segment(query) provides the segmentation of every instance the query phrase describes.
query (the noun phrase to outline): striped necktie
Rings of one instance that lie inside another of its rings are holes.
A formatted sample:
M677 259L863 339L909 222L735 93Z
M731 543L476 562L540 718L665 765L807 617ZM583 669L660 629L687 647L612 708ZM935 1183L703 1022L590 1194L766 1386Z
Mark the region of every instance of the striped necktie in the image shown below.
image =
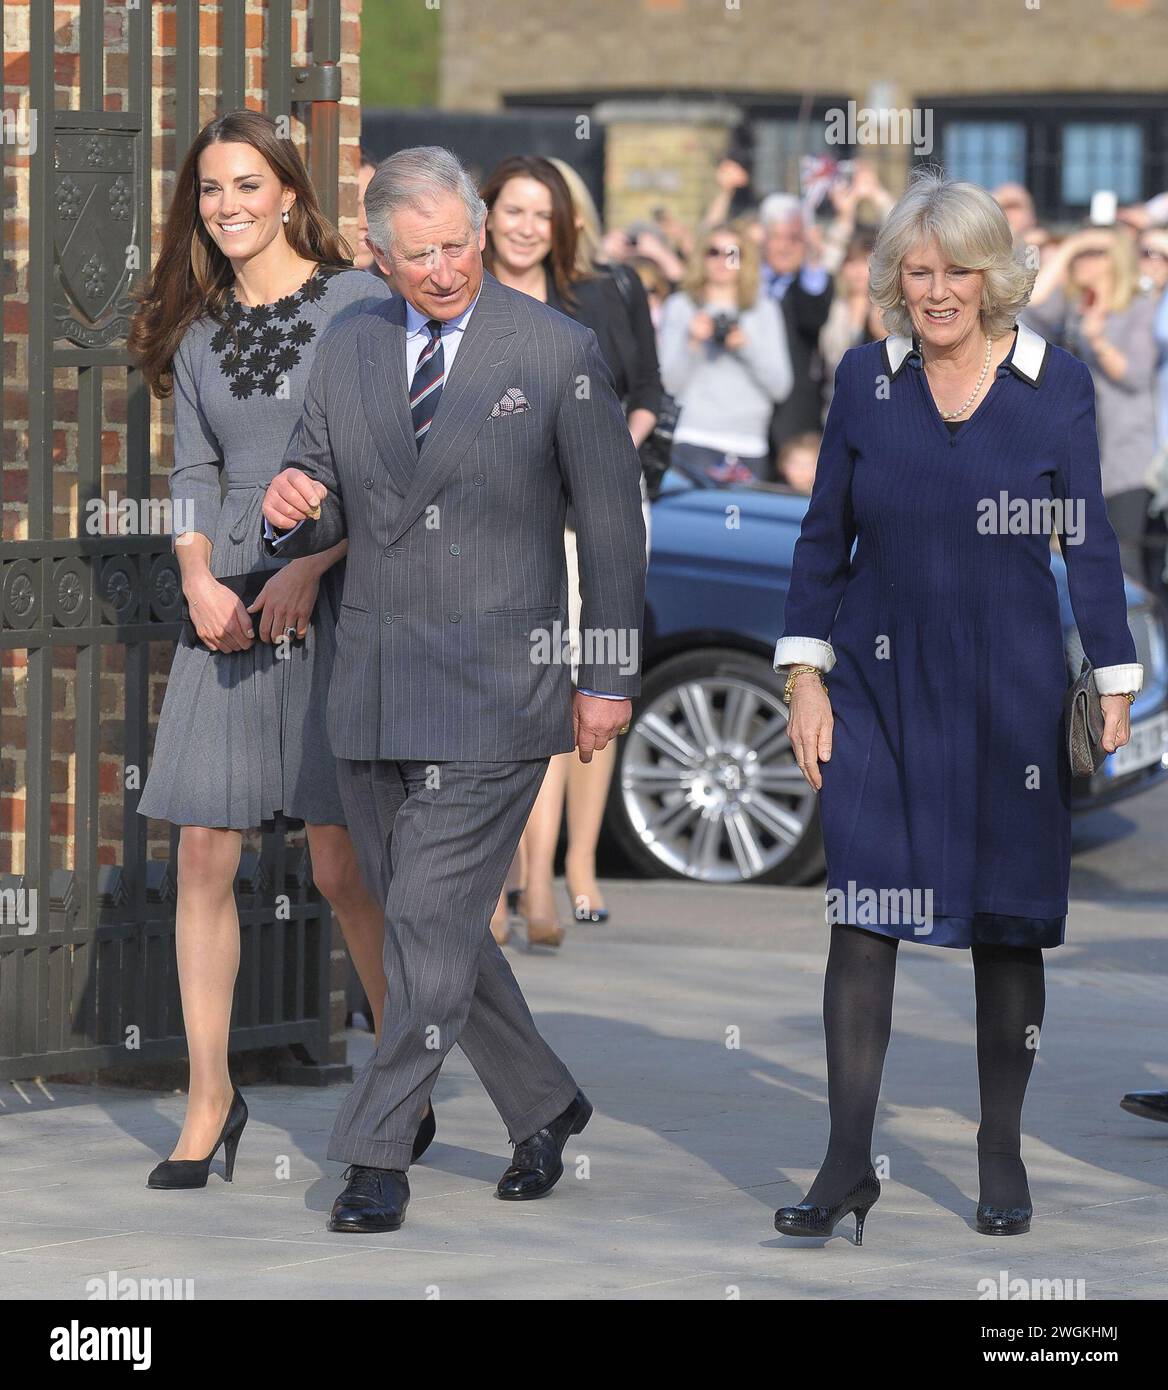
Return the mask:
M410 405L416 445L419 453L436 412L442 389L445 372L444 356L441 340L442 322L436 319L429 319L426 326L431 335L418 360L410 387Z

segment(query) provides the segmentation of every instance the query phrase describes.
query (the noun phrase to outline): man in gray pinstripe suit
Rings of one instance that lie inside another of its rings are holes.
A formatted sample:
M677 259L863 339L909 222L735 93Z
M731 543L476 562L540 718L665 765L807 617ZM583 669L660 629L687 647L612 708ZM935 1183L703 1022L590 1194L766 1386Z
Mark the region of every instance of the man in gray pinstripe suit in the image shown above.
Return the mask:
M263 502L268 553L300 556L349 540L326 730L338 762L342 798L364 873L385 901L388 996L379 1049L357 1078L335 1123L327 1157L350 1164L328 1226L335 1231L382 1231L400 1227L409 1195L406 1174L442 1061L455 1042L464 1049L506 1124L516 1152L496 1191L511 1201L544 1196L561 1176L563 1144L587 1122L592 1107L538 1031L488 921L551 755L576 749L586 762L627 724L639 682L645 558L638 457L592 331L484 273L485 207L455 156L436 146L400 151L380 165L365 194L370 239L396 298L326 334L317 349L300 424ZM568 660L564 520L568 495L574 502L583 606L578 687L573 691Z

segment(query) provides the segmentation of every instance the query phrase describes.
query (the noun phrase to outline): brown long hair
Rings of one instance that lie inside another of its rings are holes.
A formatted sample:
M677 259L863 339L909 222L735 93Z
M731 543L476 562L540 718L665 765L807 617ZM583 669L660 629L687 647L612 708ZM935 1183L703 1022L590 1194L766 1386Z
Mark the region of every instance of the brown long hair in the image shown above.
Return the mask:
M291 140L280 136L276 122L265 113L239 109L216 118L205 125L190 147L179 171L162 238L162 247L146 285L134 295L139 304L129 331L128 346L155 396L165 399L173 389L171 364L188 326L204 314L222 323L234 275L231 263L207 231L199 214L198 160L205 147L215 142L234 142L250 145L264 158L284 186L297 193L283 232L296 254L326 265L351 266L351 249L323 214L300 154Z
M572 286L581 279L590 278L579 271L576 265L578 231L575 219L575 210L569 188L560 171L548 160L538 156L510 155L496 165L480 188L480 195L490 212L506 183L513 178L530 178L540 183L550 191L552 209L551 232L551 247L544 261L545 269L552 277L557 292L565 304L574 308L577 301ZM483 259L486 269L493 274L497 260L491 238L488 233Z

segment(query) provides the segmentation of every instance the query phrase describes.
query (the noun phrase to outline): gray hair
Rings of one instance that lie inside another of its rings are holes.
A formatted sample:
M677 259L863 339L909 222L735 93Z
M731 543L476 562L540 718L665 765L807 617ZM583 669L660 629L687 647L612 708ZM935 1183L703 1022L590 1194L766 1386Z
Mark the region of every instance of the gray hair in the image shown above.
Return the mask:
M379 163L365 193L364 202L370 240L390 259L394 242L392 218L400 209L423 210L445 195L457 195L465 207L472 231L477 236L485 221L487 210L475 184L455 154L442 146L416 146L399 150Z
M764 198L759 207L758 217L763 227L784 224L796 219L802 221L803 211L801 201L797 196L786 193L773 193Z
M890 334L910 336L913 331L910 313L902 301L901 264L907 254L935 238L943 254L955 265L984 271L980 315L983 331L995 338L1011 328L1029 300L1038 269L1027 265L1027 248L1015 249L1008 220L990 193L974 183L948 179L938 168L926 166L912 174L907 190L892 209L879 232L869 263L869 298L882 309L884 326Z

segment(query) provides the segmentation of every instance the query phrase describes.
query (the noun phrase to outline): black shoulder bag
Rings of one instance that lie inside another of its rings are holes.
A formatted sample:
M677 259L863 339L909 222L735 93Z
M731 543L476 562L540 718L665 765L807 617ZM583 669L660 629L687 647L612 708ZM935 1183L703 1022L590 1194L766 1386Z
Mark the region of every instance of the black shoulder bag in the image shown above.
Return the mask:
M662 478L670 465L673 445L673 437L680 411L677 400L662 389L655 427L638 449L648 494L651 499L657 496ZM637 273L629 267L617 263L608 267L631 318L633 309L630 286L624 277Z

